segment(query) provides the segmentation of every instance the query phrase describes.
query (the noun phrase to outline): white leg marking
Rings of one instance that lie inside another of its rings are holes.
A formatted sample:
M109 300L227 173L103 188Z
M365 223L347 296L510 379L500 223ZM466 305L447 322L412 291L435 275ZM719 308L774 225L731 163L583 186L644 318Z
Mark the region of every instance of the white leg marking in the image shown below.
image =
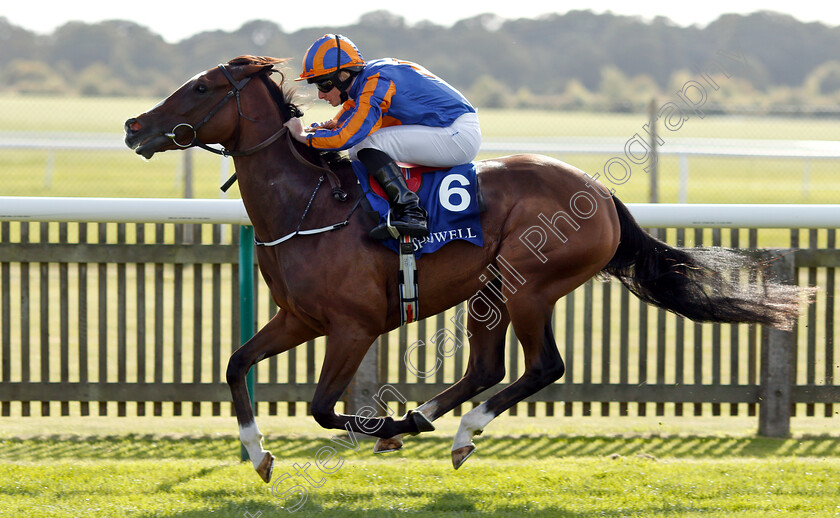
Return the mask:
M437 402L429 401L416 408L415 411L422 413L430 422L434 420L433 416L438 407Z
M262 449L262 440L263 436L257 426L255 421L247 425L239 428L240 440L245 447L254 466L254 469L257 469L262 461L267 451Z
M482 431L486 425L490 423L495 417L489 410L487 410L484 403L465 414L461 419L459 428L455 436L452 449L453 451L471 444L473 435L477 432Z
M427 402L413 410L420 413L426 417L430 422L434 420L433 417L434 413L438 406L435 402ZM402 441L405 434L399 434L391 438Z

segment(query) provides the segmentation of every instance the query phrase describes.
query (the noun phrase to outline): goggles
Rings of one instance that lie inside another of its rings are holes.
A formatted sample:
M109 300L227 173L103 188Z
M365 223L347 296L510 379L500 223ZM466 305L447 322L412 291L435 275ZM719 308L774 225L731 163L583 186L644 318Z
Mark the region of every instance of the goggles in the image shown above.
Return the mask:
M337 86L336 82L333 77L319 81L314 83L317 89L323 93L327 93Z

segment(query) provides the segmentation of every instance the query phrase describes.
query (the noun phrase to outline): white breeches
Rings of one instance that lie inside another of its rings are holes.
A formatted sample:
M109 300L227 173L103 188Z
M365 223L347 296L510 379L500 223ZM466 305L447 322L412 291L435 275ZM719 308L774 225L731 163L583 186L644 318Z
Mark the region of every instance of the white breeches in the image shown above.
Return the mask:
M477 113L466 113L457 118L450 126L444 128L416 125L391 126L380 129L349 150L350 159L356 160L356 153L363 148L373 148L384 152L396 161L434 167L452 167L472 161L478 153L481 141L481 133Z

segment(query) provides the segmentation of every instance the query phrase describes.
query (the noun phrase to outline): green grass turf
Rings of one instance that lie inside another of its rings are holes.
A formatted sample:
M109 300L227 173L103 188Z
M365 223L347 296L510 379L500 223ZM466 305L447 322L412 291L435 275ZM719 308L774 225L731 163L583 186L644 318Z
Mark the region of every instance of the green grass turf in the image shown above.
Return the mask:
M8 438L0 440L0 516L69 517L93 515L113 517L132 516L282 516L294 508L297 516L395 516L406 512L419 516L577 516L836 516L840 489L840 439L822 436L791 439L697 436L572 436L554 435L486 436L477 438L478 451L459 471L453 471L449 459L449 438L434 434L408 439L404 451L384 456L370 454L371 441L360 441L354 449L330 440L328 431L315 436L271 436L266 441L276 458L273 484L262 484L248 463L239 463L231 453L237 450L236 437L144 435ZM325 447L334 449L333 457L320 472L314 460ZM303 469L310 479L294 473Z

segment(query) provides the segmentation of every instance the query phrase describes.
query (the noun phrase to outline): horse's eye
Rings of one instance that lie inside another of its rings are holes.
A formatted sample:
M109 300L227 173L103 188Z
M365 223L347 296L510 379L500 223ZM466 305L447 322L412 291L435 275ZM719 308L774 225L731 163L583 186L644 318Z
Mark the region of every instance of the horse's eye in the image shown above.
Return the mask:
M198 84L194 87L194 91L199 94L203 94L207 92L208 88L205 84Z

